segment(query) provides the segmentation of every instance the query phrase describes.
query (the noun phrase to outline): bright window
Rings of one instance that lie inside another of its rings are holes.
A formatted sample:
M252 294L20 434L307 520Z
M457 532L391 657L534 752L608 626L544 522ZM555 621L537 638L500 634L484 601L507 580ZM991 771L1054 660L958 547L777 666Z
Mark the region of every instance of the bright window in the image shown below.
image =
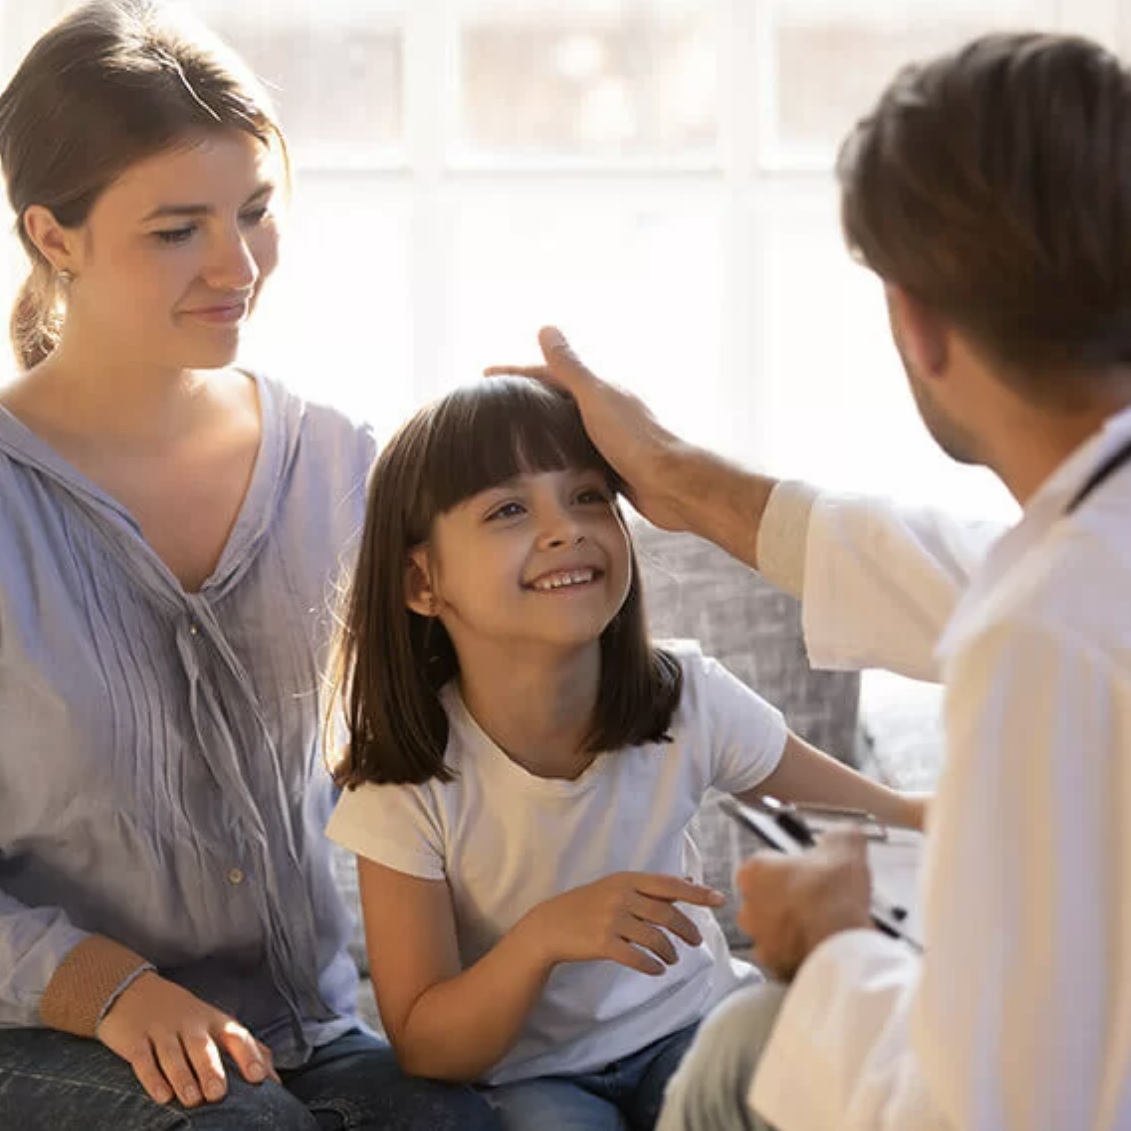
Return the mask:
M385 434L418 402L496 362L535 360L534 332L543 321L561 324L595 368L640 391L677 430L758 465L839 486L949 502L976 511L1004 510L1003 494L984 472L958 469L937 452L918 423L889 341L877 282L849 261L840 243L831 166L837 141L898 65L996 27L1040 26L1082 31L1116 45L1131 41L1119 0L575 0L189 0L193 9L242 52L272 88L297 159L297 184L282 266L249 337L246 357L306 392L370 417ZM0 0L0 68L6 76L40 30L71 4L63 0ZM14 239L0 253L4 307L23 269Z

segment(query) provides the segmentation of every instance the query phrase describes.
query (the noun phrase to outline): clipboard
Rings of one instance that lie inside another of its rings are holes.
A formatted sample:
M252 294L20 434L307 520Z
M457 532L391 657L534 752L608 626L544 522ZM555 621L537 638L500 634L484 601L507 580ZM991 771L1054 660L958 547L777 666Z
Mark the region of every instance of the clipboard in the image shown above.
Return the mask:
M824 831L849 824L862 830L867 840L872 883L871 918L878 929L908 946L917 953L923 952L919 878L922 864L924 836L914 830L888 827L867 812L830 806L806 806L785 804L769 796L763 796L757 806L744 803L729 795L719 800L720 808L757 837L768 848L791 855L797 855L811 848Z

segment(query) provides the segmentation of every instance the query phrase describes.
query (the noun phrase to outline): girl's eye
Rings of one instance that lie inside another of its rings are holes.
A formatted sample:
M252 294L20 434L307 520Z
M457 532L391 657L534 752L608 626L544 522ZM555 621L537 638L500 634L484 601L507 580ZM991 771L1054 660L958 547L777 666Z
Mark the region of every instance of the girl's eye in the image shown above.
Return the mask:
M520 503L514 502L508 502L501 505L490 512L487 517L487 521L492 521L498 519L515 517L524 513L524 509Z
M151 234L160 242L169 245L179 245L188 241L196 231L196 225L188 225L180 228L157 231Z
M581 490L578 494L578 502L585 504L606 504L610 502L610 497L608 492L599 488L592 487Z

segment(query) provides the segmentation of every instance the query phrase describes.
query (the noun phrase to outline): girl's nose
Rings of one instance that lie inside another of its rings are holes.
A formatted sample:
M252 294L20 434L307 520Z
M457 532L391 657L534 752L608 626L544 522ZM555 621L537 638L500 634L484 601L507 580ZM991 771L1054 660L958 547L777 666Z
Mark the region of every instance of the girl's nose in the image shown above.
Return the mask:
M543 525L541 541L544 548L557 549L576 544L584 540L584 535L575 517L568 510L562 509L547 515Z
M561 548L570 545L578 544L584 541L584 536L579 530L569 534L563 533L559 533L547 538L545 543L548 548Z

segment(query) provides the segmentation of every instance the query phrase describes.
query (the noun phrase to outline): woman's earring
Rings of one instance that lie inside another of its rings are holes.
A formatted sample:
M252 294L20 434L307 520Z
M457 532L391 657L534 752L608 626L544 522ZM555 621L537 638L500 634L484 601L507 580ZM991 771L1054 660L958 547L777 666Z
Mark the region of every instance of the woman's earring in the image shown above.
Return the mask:
M65 269L61 269L56 274L57 281L65 288L69 287L75 278L73 272Z

